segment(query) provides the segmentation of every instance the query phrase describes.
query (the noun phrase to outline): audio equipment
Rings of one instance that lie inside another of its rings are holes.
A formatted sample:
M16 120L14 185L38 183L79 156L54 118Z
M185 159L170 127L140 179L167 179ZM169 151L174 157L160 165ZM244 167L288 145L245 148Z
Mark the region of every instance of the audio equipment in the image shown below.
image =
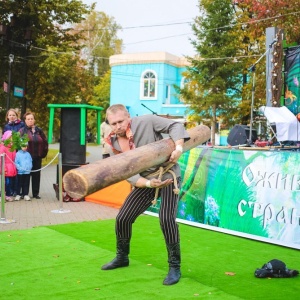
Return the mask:
M238 125L238 124L234 126L229 133L227 140L228 145L234 146L239 145L244 145L248 144L249 145L254 143L257 139L257 134L256 130L252 129L252 141L249 141L250 131L250 127L246 125Z

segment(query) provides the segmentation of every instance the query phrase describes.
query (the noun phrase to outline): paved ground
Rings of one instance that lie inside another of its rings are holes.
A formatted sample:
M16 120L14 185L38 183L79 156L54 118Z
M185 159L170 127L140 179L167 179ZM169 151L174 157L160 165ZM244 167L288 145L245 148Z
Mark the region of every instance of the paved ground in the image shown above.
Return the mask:
M41 179L40 200L34 199L30 201L22 201L6 202L4 206L1 203L1 212L0 231L32 228L36 226L58 224L95 220L116 218L115 217L118 211L118 209L105 206L85 201L79 202L64 202L62 203L57 200L53 187L53 183L56 183L56 165L50 165L42 170ZM86 151L90 154L87 157L87 162L91 163L102 158L101 153L101 146L88 146ZM51 144L49 148L54 148L58 149L59 144ZM7 224L3 222L14 220L15 222Z

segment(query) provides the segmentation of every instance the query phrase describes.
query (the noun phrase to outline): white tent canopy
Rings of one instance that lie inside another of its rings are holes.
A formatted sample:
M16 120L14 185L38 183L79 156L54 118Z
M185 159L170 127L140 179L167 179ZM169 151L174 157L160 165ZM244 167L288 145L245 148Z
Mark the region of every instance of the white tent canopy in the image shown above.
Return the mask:
M264 114L270 124L276 124L276 137L278 141L300 141L300 123L297 119L295 115L285 106L281 107L269 107L263 106L258 109Z

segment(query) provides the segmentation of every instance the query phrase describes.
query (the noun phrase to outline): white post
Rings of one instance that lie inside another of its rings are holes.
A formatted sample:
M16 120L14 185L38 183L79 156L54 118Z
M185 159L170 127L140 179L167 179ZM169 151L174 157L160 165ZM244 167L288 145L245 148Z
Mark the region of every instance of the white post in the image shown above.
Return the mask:
M64 210L63 207L63 192L62 175L62 155L63 154L59 153L58 158L58 186L59 192L58 190L59 196L59 200L60 208L57 210L53 210L50 212L57 213L68 213L72 211L70 210Z

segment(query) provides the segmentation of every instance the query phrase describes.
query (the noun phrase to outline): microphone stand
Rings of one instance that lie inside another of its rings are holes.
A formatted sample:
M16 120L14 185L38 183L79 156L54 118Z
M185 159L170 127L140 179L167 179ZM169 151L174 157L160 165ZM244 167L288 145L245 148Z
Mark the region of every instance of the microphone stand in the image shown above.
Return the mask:
M251 95L252 93L251 100L251 105L250 124L250 130L248 142L248 146L250 146L252 143L252 135L253 119L254 101L255 88L256 70L256 66L260 61L271 49L274 43L275 44L277 41L277 39L274 39L272 43L269 46L269 47L260 57L248 70L252 72L252 90Z

